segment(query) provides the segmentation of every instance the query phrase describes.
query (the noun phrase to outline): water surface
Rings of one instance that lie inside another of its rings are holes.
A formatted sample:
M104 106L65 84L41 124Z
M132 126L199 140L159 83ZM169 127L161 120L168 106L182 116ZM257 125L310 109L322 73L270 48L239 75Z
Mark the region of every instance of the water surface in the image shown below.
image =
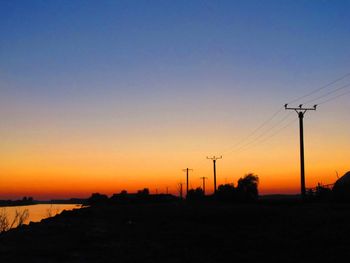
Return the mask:
M54 216L60 213L64 210L69 210L78 209L82 206L79 204L38 204L36 205L22 206L0 207L0 210L5 210L5 212L8 218L9 222L12 222L15 216L16 210L20 212L26 210L28 210L29 214L29 218L24 222L27 224L30 222L39 222L43 219Z

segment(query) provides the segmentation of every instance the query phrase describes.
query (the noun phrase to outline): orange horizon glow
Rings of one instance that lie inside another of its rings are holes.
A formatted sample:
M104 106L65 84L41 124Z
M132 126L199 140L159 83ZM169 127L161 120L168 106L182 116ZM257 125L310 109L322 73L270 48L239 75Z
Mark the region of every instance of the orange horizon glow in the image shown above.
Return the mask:
M179 195L178 186L179 181L185 183L185 174L180 171L175 174L171 174L164 178L159 175L144 175L140 174L136 176L129 175L128 180L123 179L126 177L109 175L99 176L94 174L75 176L62 175L46 176L44 174L36 175L13 175L9 176L10 180L1 181L0 199L20 199L24 196L31 196L37 200L63 199L74 198L86 198L97 192L103 194L110 196L115 193L119 193L123 190L127 190L129 194L144 188L148 188L152 194L159 193L165 193L167 188L170 194ZM260 180L259 187L259 193L263 195L268 194L300 194L300 176L296 168L295 171L289 174L274 174L270 171L260 173L253 172L258 175ZM335 172L328 168L328 172L324 173L316 170L306 172L306 187L315 187L317 183L330 184L337 180ZM228 183L233 183L236 187L238 179L249 172L238 174L235 176L226 176L223 174L230 174L225 171L226 167L221 163L217 162L217 185ZM202 170L208 178L206 182L206 194L211 194L213 191L213 180L211 163L207 163L206 172ZM203 186L198 173L194 171L190 175L189 189ZM346 172L346 170L338 170L339 176ZM183 190L185 192L185 184Z
M206 193L213 193L213 182L212 161L205 159L209 154L203 149L208 148L212 152L218 152L217 148L224 149L231 134L223 135L216 145L208 143L209 134L199 137L194 143L191 136L186 141L182 130L173 131L173 136L158 134L149 137L147 142L142 138L133 135L125 137L126 144L122 140L117 143L110 143L116 140L109 136L103 137L99 136L99 140L86 138L66 137L66 142L62 142L57 138L43 138L39 144L35 142L22 146L13 144L11 150L1 155L0 172L0 199L19 199L25 196L31 196L39 200L65 198L85 198L96 192L109 195L125 190L131 193L144 188L149 188L151 193L165 193L167 186L170 194L178 195L177 187L180 182L185 183L185 174L182 169L188 167L194 169L190 174L190 188L201 187L202 183L200 177L204 176L208 177L206 184ZM246 151L223 154L223 159L217 160L217 184L232 183L236 185L239 178L250 172L257 174L260 180L259 189L260 194L298 194L300 190L300 181L298 137L296 124L290 130L268 142ZM336 171L340 177L349 170L347 166L347 145L339 143L345 139L341 136L334 136L334 140L323 141L319 136L311 136L311 128L306 132L307 144L305 151L306 155L306 187L315 187L317 183L330 184L336 181Z

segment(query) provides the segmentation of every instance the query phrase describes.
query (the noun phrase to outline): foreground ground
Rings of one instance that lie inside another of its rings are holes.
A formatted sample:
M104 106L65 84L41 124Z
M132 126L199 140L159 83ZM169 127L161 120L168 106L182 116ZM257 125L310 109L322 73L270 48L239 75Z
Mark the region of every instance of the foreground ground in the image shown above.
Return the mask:
M19 228L0 235L0 262L226 262L245 262L249 260L294 262L307 261L334 262L350 256L350 205L342 204L303 204L296 202L289 202L234 205L209 203L205 204L181 204L177 203L159 204L119 205L87 208L64 212L54 218L43 220L42 222Z

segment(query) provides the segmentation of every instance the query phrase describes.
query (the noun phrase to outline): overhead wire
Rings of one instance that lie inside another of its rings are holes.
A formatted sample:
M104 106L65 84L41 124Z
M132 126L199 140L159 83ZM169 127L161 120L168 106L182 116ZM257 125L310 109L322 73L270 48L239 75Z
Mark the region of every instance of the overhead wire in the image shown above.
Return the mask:
M279 134L279 133L288 127L295 122L298 118L294 118L293 120L289 122L284 126L283 126L277 130L273 133L259 141L255 144L252 145L246 148L240 149L242 150L237 151L237 153L248 150L248 149L252 148L257 145L265 142Z
M342 86L336 89L329 91L328 92L313 99L311 99L303 103L303 104L307 104L313 102L318 101L318 100L333 94L339 91L348 87L350 87L350 83L347 84Z
M350 90L344 93L340 94L339 94L336 96L330 98L324 101L319 102L318 105L321 105L329 102L344 96L348 94L350 94Z
M244 137L237 143L227 148L226 150L222 151L222 153L226 153L232 150L232 148L234 148L240 146L245 141L250 138L260 130L273 120L273 119L285 108L281 107L269 117L250 133Z
M249 139L259 131L273 120L284 108L285 107L280 107L278 110L271 115L263 122L256 128L250 133L242 138L241 140L229 147L225 149L222 153L225 154L232 152L236 147L240 147ZM340 77L324 85L309 92L302 96L300 96L288 102L288 104L290 104L299 101L304 98L310 97L310 96L335 84L349 77L350 77L350 72L348 72ZM328 96L338 91L348 87L350 86L350 84L347 84L343 86L334 90L332 90L318 97L305 102L304 104L306 104ZM262 136L261 134L257 136L260 138ZM266 135L266 131L262 133Z
M327 84L320 87L309 92L304 95L298 97L288 102L288 104L290 104L299 101L316 93L331 86L336 83L348 77L350 77L350 71L342 76L328 83Z
M274 132L266 137L263 137L277 127L287 119L291 115L289 114L286 115L274 124L270 126L270 123L283 111L284 107L281 107L271 115L251 132L240 140L235 144L225 149L222 153L227 155L236 152L240 152L245 151L260 144L265 142L279 134L282 131L288 127L299 118L296 118L289 122L284 126L278 129ZM288 102L290 104L301 100L317 93L330 87L344 79L350 77L350 72L322 86L311 91ZM315 102L323 98L325 98L337 92L350 86L350 83L347 84L333 90L331 90L322 95L304 102L304 104ZM338 98L346 95L350 93L350 91L346 92L317 103L319 105L327 103ZM258 133L253 140L249 141L250 138ZM264 127L270 127L261 132L260 132Z
M288 119L292 112L288 112L290 113L285 114L283 118L279 119L274 125L269 128L265 130L257 136L255 136L252 140L247 142L236 149L234 149L227 153L230 153L238 151L241 149L254 143L264 136L265 135L285 121L287 119Z

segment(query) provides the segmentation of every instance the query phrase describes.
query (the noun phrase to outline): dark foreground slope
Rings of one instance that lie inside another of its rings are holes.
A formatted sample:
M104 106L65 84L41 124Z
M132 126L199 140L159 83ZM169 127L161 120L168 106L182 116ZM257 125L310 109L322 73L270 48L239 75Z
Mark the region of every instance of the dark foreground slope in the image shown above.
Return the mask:
M284 262L298 262L306 260L310 262L334 262L350 256L350 205L285 203L273 204L238 205L192 204L173 204L155 204L121 205L87 208L63 213L55 218L44 220L42 222L10 231L0 236L0 262L235 262L242 262L253 260L269 262L277 260Z

